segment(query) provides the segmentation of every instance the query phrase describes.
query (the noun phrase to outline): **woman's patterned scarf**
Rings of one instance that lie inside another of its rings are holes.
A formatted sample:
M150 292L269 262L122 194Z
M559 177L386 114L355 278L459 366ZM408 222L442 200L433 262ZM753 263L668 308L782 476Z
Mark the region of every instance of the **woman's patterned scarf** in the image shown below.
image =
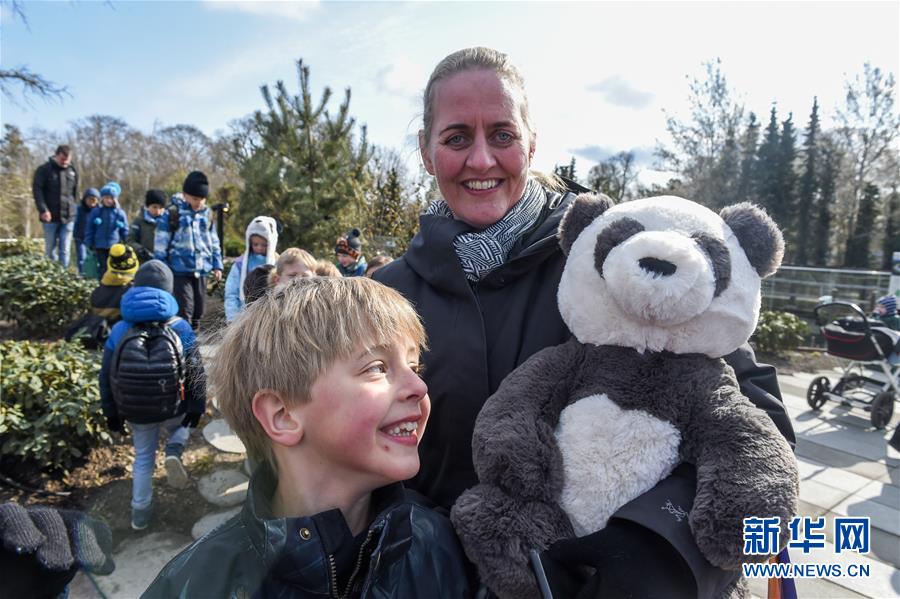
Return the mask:
M546 200L546 195L542 186L532 178L527 183L522 197L502 219L482 230L463 233L457 236L453 243L455 252L468 280L472 282L478 282L493 270L502 265L520 236L531 228L539 217ZM430 205L425 214L456 218L445 200L439 198Z

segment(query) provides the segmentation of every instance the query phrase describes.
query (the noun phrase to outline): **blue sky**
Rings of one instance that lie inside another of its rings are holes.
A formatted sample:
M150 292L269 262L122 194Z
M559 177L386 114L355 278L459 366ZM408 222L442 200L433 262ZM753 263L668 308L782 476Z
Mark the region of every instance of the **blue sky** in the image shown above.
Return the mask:
M23 65L68 88L73 96L60 102L35 101L17 106L2 98L0 121L20 126L64 130L69 121L92 114L112 114L147 132L158 124L191 123L209 133L227 129L227 123L264 106L258 87L282 78L293 92L297 89L294 61L301 56L310 67L317 94L326 84L335 92L334 107L348 85L352 90L351 113L368 126L370 141L397 149L414 161L412 139L421 116L420 95L432 67L447 53L469 45L488 45L507 52L525 74L538 140L536 167L547 169L576 155L583 175L591 163L610 153L633 148L648 162L657 139L665 139L665 111L684 115L688 75L701 73L701 62L719 57L731 86L763 120L774 100L782 117L793 110L798 127L804 127L814 94L818 96L827 125L842 97L845 76L861 72L865 60L897 76L900 69L900 2L599 2L595 3L455 2L410 3L390 2L170 2L116 1L105 3L81 0L73 2L24 2L28 27L3 10L0 64L4 69Z

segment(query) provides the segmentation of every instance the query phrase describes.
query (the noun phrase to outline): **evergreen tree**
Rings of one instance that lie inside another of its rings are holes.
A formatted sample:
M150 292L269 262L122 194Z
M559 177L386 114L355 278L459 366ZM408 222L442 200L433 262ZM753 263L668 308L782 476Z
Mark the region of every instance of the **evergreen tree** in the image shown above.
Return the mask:
M556 165L554 168L554 173L558 176L562 177L578 183L576 172L576 161L575 157L572 157L568 166L562 166Z
M815 98L807 127L804 142L804 163L797 201L797 222L795 242L795 263L801 266L806 265L811 245L809 237L811 212L816 199L817 187L817 137L819 129L819 123L817 97Z
M356 122L349 114L350 88L346 89L344 99L335 114L326 109L332 92L326 87L319 102L313 102L308 67L300 60L297 65L300 94L291 95L282 81L277 82L274 95L267 85L261 90L268 109L254 113L251 135L241 139L241 146L236 152L245 184L245 193L239 205L238 222L247 222L258 214L277 215L284 225L281 238L286 246L298 246L323 254L330 253L335 239L349 227L360 225L364 218L366 195L372 192L372 181L367 169L371 148L367 142L365 126L360 127L359 142L354 137Z
M845 257L845 266L867 268L871 267L870 262L870 244L872 237L872 231L879 205L879 189L871 183L867 183L863 190L858 214L852 234L847 242Z
M31 236L32 232L38 230L37 214L31 195L31 177L34 166L34 158L26 145L19 129L13 125L4 124L4 137L0 141L0 236L6 237Z
M791 113L783 123L779 143L777 170L777 198L776 209L772 217L782 226L787 243L786 248L789 262L793 259L792 252L796 242L796 174L794 168L796 157L796 137Z
M837 179L840 168L841 156L831 144L826 144L822 150L822 168L818 179L819 193L814 206L815 217L814 236L814 247L812 255L812 263L817 266L828 266L829 245L831 226L831 212L836 200L836 191Z
M885 200L886 205L885 224L885 231L882 250L882 260L881 269L888 271L892 269L892 254L896 251L900 251L900 192L895 186L891 193Z
M759 125L755 113L751 112L748 119L748 123L740 142L740 148L741 158L739 179L737 184L736 197L739 201L757 201L755 195L755 188L756 168L759 133Z
M776 108L773 106L770 113L770 120L766 130L764 139L758 148L754 178L755 195L760 205L766 209L780 227L785 225L778 219L779 185L779 177L780 133Z
M729 127L721 153L717 159L709 181L711 205L709 207L716 210L735 203L739 201L738 188L740 182L741 156L737 142L734 127Z

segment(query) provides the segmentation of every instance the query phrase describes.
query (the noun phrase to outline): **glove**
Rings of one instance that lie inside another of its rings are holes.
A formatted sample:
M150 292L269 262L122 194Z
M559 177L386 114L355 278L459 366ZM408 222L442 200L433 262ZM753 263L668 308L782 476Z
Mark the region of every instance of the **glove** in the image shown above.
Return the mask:
M202 414L198 414L186 413L181 423L182 427L196 428L198 425Z
M122 420L116 415L106 415L107 426L110 431L121 433L124 432L124 428Z
M42 507L25 508L16 503L0 504L0 597L58 597L81 567L98 574L109 574L116 568L111 557L112 537L108 525L78 512Z

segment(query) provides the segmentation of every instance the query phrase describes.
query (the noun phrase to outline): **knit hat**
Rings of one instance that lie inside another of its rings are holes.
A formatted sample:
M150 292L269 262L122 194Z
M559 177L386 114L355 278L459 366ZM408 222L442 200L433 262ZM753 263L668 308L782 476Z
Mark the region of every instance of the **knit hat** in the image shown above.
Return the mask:
M884 307L885 311L885 315L893 315L897 313L897 301L895 296L891 295L887 295L880 298L876 302Z
M156 288L167 292L171 294L174 286L173 275L168 266L164 262L154 259L146 262L138 269L134 279L134 286L151 287Z
M207 198L209 194L209 182L207 177L202 171L194 171L189 173L184 181L182 191L187 194L198 197Z
M242 257L240 284L239 290L239 296L243 302L245 299L244 282L246 281L248 265L249 265L251 249L251 235L257 235L267 241L266 264L274 264L276 259L276 247L278 239L278 225L274 218L264 216L258 216L250 222L246 229L245 236L245 251Z
M119 197L121 193L121 188L119 184L113 181L109 182L101 188L100 193L101 196L111 196L115 198Z
M135 251L129 246L120 243L116 243L110 248L107 263L108 269L116 274L129 275L134 275L138 268L138 260Z
M151 205L156 204L161 206L165 206L167 202L167 198L166 194L162 190L156 189L151 189L146 192L144 204L147 208Z
M81 199L85 199L89 197L93 197L99 199L101 196L100 191L95 188L91 187L91 188L86 189Z
M343 236L338 239L335 248L335 254L345 254L355 259L361 255L361 250L362 244L359 238L361 234L359 230L355 228Z

